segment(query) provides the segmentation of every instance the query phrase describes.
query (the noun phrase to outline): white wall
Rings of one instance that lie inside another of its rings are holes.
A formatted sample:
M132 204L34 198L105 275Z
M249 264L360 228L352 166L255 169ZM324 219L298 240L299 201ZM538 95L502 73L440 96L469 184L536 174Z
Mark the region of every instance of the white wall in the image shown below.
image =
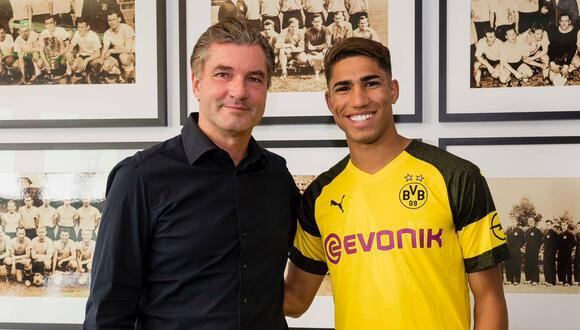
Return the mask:
M423 123L411 124L399 124L399 130L406 136L420 138L429 143L437 144L439 138L458 137L564 136L569 135L580 135L580 120L558 121L446 123L438 123L438 1L423 0ZM167 1L168 89L168 127L124 128L31 129L0 129L0 143L51 142L92 142L153 141L165 139L180 133L178 51L178 23L177 0ZM580 295L538 295L531 297L527 295L508 295L511 323L513 329L578 329L575 319L580 303ZM302 126L276 126L260 127L256 129L255 135L258 140L271 139L339 139L343 137L340 131L331 125L304 125ZM77 102L81 104L85 100L73 100L71 104ZM410 87L401 85L402 90ZM556 165L552 171L559 171Z

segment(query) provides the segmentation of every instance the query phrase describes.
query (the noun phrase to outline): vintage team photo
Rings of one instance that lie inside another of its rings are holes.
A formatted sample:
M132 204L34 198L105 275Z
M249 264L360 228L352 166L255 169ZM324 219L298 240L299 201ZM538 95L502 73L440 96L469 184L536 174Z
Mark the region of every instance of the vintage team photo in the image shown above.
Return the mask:
M323 59L327 50L339 40L350 37L360 37L376 40L388 46L388 0L211 0L211 24L231 17L238 17L246 20L252 28L259 30L267 38L275 53L275 70L270 91L275 92L308 92L326 90L324 75Z
M501 179L495 178L488 181L506 235L511 258L503 263L504 279L504 288L506 292L527 293L569 293L580 294L580 203L580 178L555 178Z
M12 296L35 297L41 296L82 297L88 296L88 291L92 261L104 200L104 189L105 175L96 173L21 173L17 174L0 174L0 296Z
M580 23L579 14L580 0L471 0L471 64L470 76L471 88L563 86L580 86Z
M0 85L39 85L64 84L134 84L136 80L135 21L135 0L0 0Z

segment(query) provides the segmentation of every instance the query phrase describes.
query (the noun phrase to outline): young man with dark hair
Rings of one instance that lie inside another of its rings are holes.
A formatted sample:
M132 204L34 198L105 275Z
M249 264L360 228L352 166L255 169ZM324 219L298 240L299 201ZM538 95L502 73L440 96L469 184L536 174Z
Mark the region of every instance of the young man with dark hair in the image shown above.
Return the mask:
M251 136L253 129L263 117L274 64L274 55L266 39L239 20L231 19L209 27L198 39L191 56L192 88L199 105L199 112L191 115L184 126L181 134L124 160L111 171L107 186L107 195L95 250L91 279L91 288L86 310L85 329L122 328L159 329L284 330L287 326L283 313L283 275L295 228L296 210L299 194L283 158L263 149Z
M305 51L305 37L304 30L299 28L299 22L296 18L292 17L289 21L288 27L283 30L280 34L275 48L278 52L278 56L281 69L281 79L286 79L288 74L288 67L291 61L295 64L304 64L308 61Z
M531 77L533 73L531 69L524 61L524 53L517 39L517 34L514 28L509 28L506 32L506 40L503 44L500 54L500 82L510 87L515 86L520 86ZM512 75L515 79L515 82L511 80Z
M325 26L323 26L323 18L319 13L313 16L311 27L306 30L305 35L305 42L306 54L309 63L314 70L316 80L320 78L320 74L323 68L323 63L324 55L331 45L331 35L329 29Z
M553 220L545 220L545 228L543 246L543 260L544 280L544 284L548 286L552 286L556 284L556 242L558 238L558 234L556 232L553 228Z
M537 223L534 217L529 217L527 220L528 227L525 233L525 243L524 266L524 270L526 283L536 286L540 282L539 271L539 257L540 249L543 243L543 236L541 232L537 227Z
M399 135L395 126L392 107L399 97L399 84L392 76L389 50L380 43L361 38L349 38L341 41L326 53L325 62L327 85L326 102L338 126L345 132L350 154L314 181L305 192L299 214L299 222L286 281L284 310L287 315L298 316L306 310L312 301L325 275L330 271L335 307L335 329L470 329L469 287L475 299L475 329L507 329L507 311L498 263L509 257L504 234L487 184L476 165L437 148Z
M122 15L120 6L116 0L83 0L83 3L81 16L86 19L92 30L98 33L104 33L109 27L107 15L111 12L117 12L121 22L125 22L123 15Z
M100 59L102 44L97 34L91 30L90 26L87 20L81 17L82 18L77 19L77 29L72 38L68 52L69 67L71 71L70 74L80 79L90 73L97 74L103 63ZM87 67L91 71L87 73Z
M544 83L548 83L548 78L550 66L549 62L550 62L548 54L550 42L547 32L544 30L543 26L538 23L534 22L529 29L523 31L518 37L518 42L519 42L523 52L523 60L532 70L536 69L541 71Z
M476 87L481 87L482 70L486 69L493 79L499 79L501 70L500 62L503 45L502 41L496 38L495 31L491 28L487 28L485 31L485 37L479 40L476 45L474 68L474 78Z
M572 22L570 15L563 12L559 19L559 25L552 30L549 35L551 43L549 51L550 69L549 78L555 85L560 86L565 85L570 73L576 69L573 61L577 51L577 35L578 31Z
M124 82L134 82L136 78L135 65L135 32L133 28L127 24L121 22L121 17L118 12L109 12L107 16L110 28L103 34L103 46L100 60L103 64L102 71L114 75L120 75L119 81Z
M569 224L565 221L561 221L561 229L562 229L557 241L557 263L558 281L562 283L564 286L568 286L572 285L573 262L572 257L572 251L576 244L576 240L575 236L570 229Z
M9 83L16 79L14 76L14 70L16 70L16 57L14 51L14 40L12 35L8 33L10 31L5 27L0 24L0 80L6 83Z

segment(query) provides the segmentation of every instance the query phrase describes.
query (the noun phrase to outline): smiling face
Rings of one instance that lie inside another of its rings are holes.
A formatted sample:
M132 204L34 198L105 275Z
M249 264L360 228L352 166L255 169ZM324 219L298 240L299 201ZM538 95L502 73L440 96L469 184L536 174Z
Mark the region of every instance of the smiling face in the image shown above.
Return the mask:
M332 68L329 90L326 94L326 101L329 109L332 113L337 124L345 133L350 147L356 147L356 145L368 145L380 143L397 134L394 124L392 105L397 101L399 94L399 86L397 80L391 80L390 75L380 68L376 61L366 56L352 56L336 62Z
M241 46L233 44L213 44L208 51L208 56L201 72L201 77L192 76L193 91L199 102L199 127L211 138L246 136L250 135L253 128L259 123L263 116L265 108L267 91L267 74L266 56L260 46Z

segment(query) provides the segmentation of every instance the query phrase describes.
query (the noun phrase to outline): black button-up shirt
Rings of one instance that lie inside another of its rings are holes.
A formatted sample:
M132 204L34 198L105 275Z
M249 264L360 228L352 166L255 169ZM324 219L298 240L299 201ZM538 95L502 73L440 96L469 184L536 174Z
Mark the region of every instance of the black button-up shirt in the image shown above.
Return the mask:
M99 231L93 263L91 288L86 310L85 329L115 328L223 330L234 329L287 329L282 307L283 297L283 273L295 230L295 212L299 193L286 167L284 159L260 147L252 137L247 155L237 167L226 152L215 145L197 126L195 117L190 117L180 135L124 160L112 170L107 185L107 198Z

